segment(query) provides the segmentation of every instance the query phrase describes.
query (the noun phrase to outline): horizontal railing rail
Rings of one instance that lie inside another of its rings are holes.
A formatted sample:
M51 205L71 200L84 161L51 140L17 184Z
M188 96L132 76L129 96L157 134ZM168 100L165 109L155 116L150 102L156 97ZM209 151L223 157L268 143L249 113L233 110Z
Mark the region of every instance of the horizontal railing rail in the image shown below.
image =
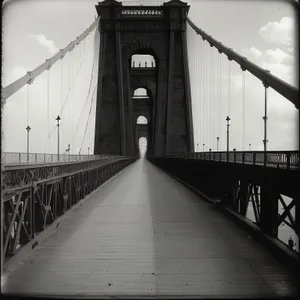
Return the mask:
M78 154L52 154L34 153L30 153L6 152L2 152L2 163L5 165L40 164L60 163L69 162L74 162L92 160L106 159L112 157L119 156L119 154L100 155Z
M266 151L268 152L260 151L237 151L225 152L227 151L215 152L212 151L208 152L202 152L180 153L172 153L165 156L175 158L196 159L208 161L214 161L234 163L243 164L248 164L260 166L280 168L287 169L299 169L299 151Z

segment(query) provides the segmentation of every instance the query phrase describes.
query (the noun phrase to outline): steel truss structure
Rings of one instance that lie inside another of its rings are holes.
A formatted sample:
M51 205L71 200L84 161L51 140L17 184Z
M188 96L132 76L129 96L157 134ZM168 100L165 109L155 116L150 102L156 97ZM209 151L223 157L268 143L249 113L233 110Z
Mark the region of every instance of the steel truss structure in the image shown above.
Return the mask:
M53 169L54 167L47 167L30 170L14 170L12 174L4 174L6 182L6 187L3 200L3 254L6 259L14 255L18 249L36 237L36 235L44 230L58 218L80 200L90 193L114 175L136 160L132 158L125 157L102 161L95 162L95 161L56 167L58 170Z
M278 189L273 185L253 183L247 180L237 180L223 196L222 203L241 215L246 218L249 205L252 205L255 220L253 222L261 228L264 232L276 237L278 237L278 232L279 226L283 223L290 227L297 235L299 238L299 228L297 228L295 219L290 211L296 206L296 197L292 198L290 203L288 205L283 197L287 195L280 194L280 189ZM279 203L283 206L284 210L281 214L278 210Z
M42 180L61 175L71 173L82 170L92 167L100 166L109 162L120 159L121 158L116 156L112 158L102 159L87 161L68 163L47 164L26 166L15 166L11 167L7 166L4 169L2 186L3 184L4 192L5 194L7 190L10 190L14 188L23 187L26 185L31 185L32 182Z

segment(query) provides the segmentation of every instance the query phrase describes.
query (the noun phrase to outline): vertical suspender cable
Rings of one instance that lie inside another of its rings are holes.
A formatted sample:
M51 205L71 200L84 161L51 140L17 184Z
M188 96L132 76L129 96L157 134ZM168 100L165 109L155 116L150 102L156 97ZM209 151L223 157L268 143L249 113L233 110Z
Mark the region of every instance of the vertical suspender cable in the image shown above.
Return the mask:
M242 151L245 151L245 145L246 135L245 137L246 132L245 123L246 125L245 114L245 106L246 102L245 95L245 70L242 69Z
M207 114L208 118L208 126L207 131L208 135L207 140L207 145L208 149L210 148L210 144L211 126L210 111L211 103L210 98L211 94L210 83L210 47L208 43L207 48L208 57L207 62L207 88L208 96L207 94L208 106L208 110Z
M61 58L61 88L60 103L60 108L62 107L63 101L63 58Z
M228 63L228 116L232 117L231 116L231 60L229 60Z
M212 109L212 100L213 94L212 85L213 79L212 62L212 48L211 45L209 49L210 57L210 77L209 81L210 85L209 89L210 91L209 103L210 103L209 107L210 113L209 111L210 119L210 124L209 137L210 137L209 141L210 149L213 148L213 143L212 145L213 137L213 126Z
M203 115L204 107L204 72L203 55L204 47L203 42L204 41L200 40L201 44L201 64L200 68L201 72L201 108L201 126L202 138L201 142L203 145L204 141L204 113ZM202 145L200 145L200 146L202 150Z
M219 113L220 118L219 123L219 128L220 146L220 150L222 147L221 148L222 138L222 134L221 125L223 120L222 115L222 97L223 93L222 88L222 56L221 52L219 56L220 58L220 63L219 67L220 73L220 86L219 105L220 115Z
M49 146L48 150L50 147L50 71L48 68L47 73L47 124L48 140L48 148Z
M217 106L217 137L219 138L218 149L220 152L220 116L220 82L220 60L221 62L220 54L217 54L218 61L217 62L217 75L218 85Z
M202 67L203 85L203 108L202 112L203 126L203 144L207 143L206 142L206 120L205 116L207 116L204 114L206 107L206 99L207 101L206 92L206 71L206 66L205 61L204 59L206 50L206 46L204 41L202 41L203 47L202 63Z
M211 147L213 151L214 150L215 132L215 117L214 119L215 113L215 86L214 82L215 78L214 73L215 75L215 70L214 65L215 67L214 60L214 49L215 48L211 47L211 84L212 88L211 92L212 94L211 98L212 112L211 111L212 117L211 116L212 126L212 131L211 135L212 141Z
M199 115L200 111L199 106L199 97L198 90L199 80L198 71L199 73L198 66L199 62L198 57L199 54L198 49L198 38L197 34L194 34L196 46L195 57L195 62L194 66L196 75L196 83L194 86L195 90L196 89L195 93L196 101L195 112L196 110L195 117L195 124L197 128L196 133L197 131L196 146L196 151L198 151L198 147L199 141L201 137L200 131L201 129L199 125Z
M207 133L208 133L209 125L208 127L209 121L208 115L209 117L208 110L208 84L207 80L208 76L208 59L205 59L205 71L204 75L205 85L204 83L205 91L205 107L204 111L205 115L204 117L205 125L205 143L204 141L205 146L207 146L208 142ZM204 58L208 57L207 45L205 42L205 49ZM206 149L206 147L204 148Z
M26 118L27 126L29 125L29 84L27 84L27 93L26 106L27 114Z
M69 111L68 109L69 115L69 144L71 141L71 97L69 97L68 102L69 102L68 105ZM69 87L69 93L70 95L71 87L71 51L69 51L69 71L68 73L69 77L68 75ZM70 152L68 153L71 154ZM69 150L70 151L70 147Z

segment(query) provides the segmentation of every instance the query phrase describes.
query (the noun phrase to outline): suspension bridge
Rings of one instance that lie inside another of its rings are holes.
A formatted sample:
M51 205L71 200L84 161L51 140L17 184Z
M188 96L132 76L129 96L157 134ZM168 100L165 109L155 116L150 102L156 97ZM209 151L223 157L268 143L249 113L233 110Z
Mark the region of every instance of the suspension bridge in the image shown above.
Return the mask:
M95 5L98 16L88 28L69 44L36 68L2 89L2 101L5 109L11 99L22 91L26 138L26 152L2 151L1 254L1 283L4 296L28 296L93 298L110 297L231 297L254 298L293 297L298 295L297 285L299 262L299 191L297 178L299 174L299 150L269 150L268 104L275 93L299 110L298 89L234 51L204 31L188 17L190 6L178 0L161 3L154 1L142 5L106 0ZM250 140L251 114L247 83L254 78L261 85L261 99L262 149ZM34 109L39 117L43 138L31 122ZM279 236L283 225L288 231L288 238ZM32 101L39 94L39 103Z

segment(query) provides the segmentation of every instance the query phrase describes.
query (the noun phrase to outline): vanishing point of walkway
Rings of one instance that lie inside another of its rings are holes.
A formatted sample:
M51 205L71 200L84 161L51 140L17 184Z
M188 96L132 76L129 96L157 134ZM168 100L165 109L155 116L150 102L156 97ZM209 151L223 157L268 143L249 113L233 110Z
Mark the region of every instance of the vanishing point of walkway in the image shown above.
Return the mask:
M11 293L53 296L144 296L181 296L186 295L202 297L269 297L289 295L293 290L293 283L287 270L282 266L259 244L211 204L203 201L191 191L144 159L140 159L112 179L85 200L78 208L64 216L58 228L47 239L28 254L18 264L6 277L2 289L2 293Z

